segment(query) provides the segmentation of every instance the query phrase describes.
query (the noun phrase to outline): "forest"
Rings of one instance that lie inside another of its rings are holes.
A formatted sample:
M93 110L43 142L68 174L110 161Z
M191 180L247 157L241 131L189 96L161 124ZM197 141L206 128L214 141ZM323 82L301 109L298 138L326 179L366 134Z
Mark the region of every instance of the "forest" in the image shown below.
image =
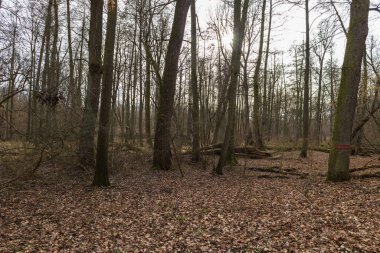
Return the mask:
M308 252L380 252L380 1L375 0L8 0L0 0L0 252Z

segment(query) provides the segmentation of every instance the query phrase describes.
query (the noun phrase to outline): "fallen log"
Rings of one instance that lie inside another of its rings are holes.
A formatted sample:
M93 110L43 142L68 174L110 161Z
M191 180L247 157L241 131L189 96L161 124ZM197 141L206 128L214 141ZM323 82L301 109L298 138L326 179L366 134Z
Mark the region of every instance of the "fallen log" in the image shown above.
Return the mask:
M259 150L256 148L252 146L238 146L234 148L235 152L235 156L239 157L243 157L253 159L263 159L272 157L272 152L265 151ZM223 144L219 143L217 144L216 144L201 148L200 152L205 155L221 155L222 145ZM187 152L185 154L189 153L191 152Z
M302 172L294 168L281 168L277 166L273 166L275 167L254 167L246 168L249 170L258 172L269 173L284 175L288 175L304 177L308 176L310 174Z

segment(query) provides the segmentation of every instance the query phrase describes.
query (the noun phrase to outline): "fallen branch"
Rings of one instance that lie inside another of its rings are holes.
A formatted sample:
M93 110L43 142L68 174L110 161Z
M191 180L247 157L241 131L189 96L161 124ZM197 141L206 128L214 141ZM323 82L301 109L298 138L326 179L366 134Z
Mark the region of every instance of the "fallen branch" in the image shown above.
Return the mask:
M371 178L380 178L380 172L376 173L372 173L359 175L355 175L352 177L360 179Z
M297 169L293 168L287 168L281 169L280 167L276 166L272 167L256 167L246 168L249 170L259 172L269 173L273 173L283 175L291 175L296 176L305 177L309 175L308 173L300 172Z
M263 159L272 157L272 152L265 151L259 150L252 146L238 146L234 148L235 154L235 156L253 159ZM222 145L221 143L217 144L216 144L201 148L200 152L205 155L221 155ZM188 155L189 152L184 153Z
M367 166L356 168L350 169L350 173L358 172L363 171L370 169L376 168L380 168L380 164L378 164L374 165Z

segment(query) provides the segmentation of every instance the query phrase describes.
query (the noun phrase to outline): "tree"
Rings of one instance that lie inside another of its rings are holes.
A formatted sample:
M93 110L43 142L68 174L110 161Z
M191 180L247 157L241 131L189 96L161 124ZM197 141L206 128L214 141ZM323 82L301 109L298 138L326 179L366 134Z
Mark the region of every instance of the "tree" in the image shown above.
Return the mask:
M261 118L262 123L262 127L263 133L262 131L261 136L265 137L266 133L270 133L270 130L266 132L267 125L268 109L267 93L267 89L268 73L267 75L269 53L272 25L272 20L273 4L272 0L270 0L269 13L268 30L267 39L266 44L267 42L266 48L264 64L264 75L263 80L264 78L263 85L263 107L262 120Z
M75 104L75 102L76 97L75 90L74 70L74 66L73 51L72 46L71 25L71 15L70 4L70 0L66 0L67 16L67 32L68 38L67 36L68 42L69 63L69 92L68 96L71 107L72 105L76 110L78 105Z
M265 22L266 0L264 0L262 4L262 12L261 21L260 36L258 56L253 79L254 95L254 114L253 112L254 117L253 121L254 127L253 125L254 138L255 146L258 148L263 148L264 146L260 130L260 124L261 124L260 120L259 111L260 107L259 90L259 84L260 68L262 59L264 40L264 34Z
M230 85L228 89L228 93L227 97L228 101L228 118L222 150L217 166L214 170L215 174L222 175L223 173L223 168L227 161L228 160L235 160L234 153L234 134L235 124L236 102L237 90L238 82L240 71L240 60L242 53L242 47L249 4L249 0L244 0L243 9L242 8L242 0L234 0L234 32L232 49L231 70L231 80Z
M333 181L342 181L350 179L349 168L349 158L351 149L350 145L351 141L351 134L354 120L355 110L357 102L358 87L360 81L362 60L364 53L366 39L368 32L368 22L369 0L353 0L351 5L349 30L347 34L347 38L345 54L343 64L335 118L332 139L332 145L329 158L328 171L327 179Z
M162 81L159 85L159 93L158 110L154 144L153 163L153 167L158 169L167 170L171 169L171 120L173 115L174 105L174 99L179 57L184 35L184 31L186 24L187 14L192 0L183 0L176 2L174 18L166 56Z
M106 34L104 50L104 60L101 103L100 108L100 113L98 137L96 159L96 167L93 185L98 186L109 186L110 184L108 176L108 144L110 125L110 116L112 92L114 60L113 61L117 19L117 0L108 0L108 12Z
M91 5L90 7L91 11L88 47L89 47L89 67L88 84L86 94L85 106L79 140L79 157L81 165L92 167L95 163L95 145L94 141L97 116L98 112L99 102L100 85L102 73L102 20L103 0L91 0Z
M314 53L317 57L319 65L318 73L318 91L316 109L316 124L314 136L318 146L320 143L321 138L322 120L322 91L323 73L324 67L325 57L328 51L332 46L332 42L335 31L335 27L327 20L323 20L319 25L318 29L317 37L319 41L318 45L314 45L313 49Z
M305 0L305 5L306 27L306 31L305 52L306 54L305 59L305 63L304 86L303 109L303 142L301 151L300 156L304 158L308 157L307 156L308 145L309 131L309 96L310 66L310 36L309 13L309 0Z
M200 142L199 123L200 125L199 118L199 99L197 77L197 45L196 24L197 26L196 19L196 7L195 0L192 0L191 5L191 72L192 94L192 134L193 138L192 147L192 160L197 163L200 159Z

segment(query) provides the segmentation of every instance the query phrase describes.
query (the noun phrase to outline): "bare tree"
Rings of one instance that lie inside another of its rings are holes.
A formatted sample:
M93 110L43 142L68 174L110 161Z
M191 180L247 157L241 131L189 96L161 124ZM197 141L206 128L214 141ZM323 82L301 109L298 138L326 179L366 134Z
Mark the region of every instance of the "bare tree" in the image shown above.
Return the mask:
M175 89L178 67L178 62L183 39L187 15L192 0L184 0L176 2L174 18L165 61L165 65L162 80L159 84L159 95L158 108L157 121L155 135L153 159L153 167L159 169L166 170L171 169L171 123L173 112Z
M227 161L231 162L236 161L234 154L234 137L235 121L237 89L239 76L240 72L240 60L242 53L242 47L246 23L249 4L249 0L245 0L242 7L242 0L234 0L234 31L232 55L231 64L231 81L230 85L228 89L228 116L227 127L226 127L224 140L222 148L222 152L217 166L214 170L215 174L222 175L223 173L223 168Z

